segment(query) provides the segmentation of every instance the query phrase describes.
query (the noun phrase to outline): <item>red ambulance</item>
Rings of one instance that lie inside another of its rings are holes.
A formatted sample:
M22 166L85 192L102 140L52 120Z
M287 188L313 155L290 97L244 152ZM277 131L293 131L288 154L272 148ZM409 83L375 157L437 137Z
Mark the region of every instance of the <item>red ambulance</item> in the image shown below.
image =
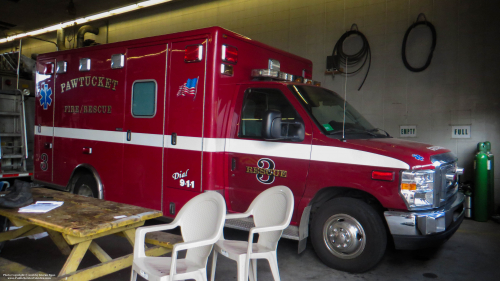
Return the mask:
M463 196L458 190L457 176L463 171L457 165L457 158L446 148L396 139L372 125L338 95L312 81L312 61L271 47L219 27L204 29L63 51L39 55L37 62L37 89L35 129L35 181L46 186L79 194L161 210L166 217L172 217L190 199L200 193L210 191L220 192L225 198L229 212L243 212L260 192L274 185L287 185L295 195L295 207L291 225L282 236L299 241L299 252L304 250L309 236L319 258L330 267L351 272L366 272L380 261L390 240L399 250L434 246L446 241L458 228L464 217ZM228 221L227 226L248 230L253 224L249 221Z

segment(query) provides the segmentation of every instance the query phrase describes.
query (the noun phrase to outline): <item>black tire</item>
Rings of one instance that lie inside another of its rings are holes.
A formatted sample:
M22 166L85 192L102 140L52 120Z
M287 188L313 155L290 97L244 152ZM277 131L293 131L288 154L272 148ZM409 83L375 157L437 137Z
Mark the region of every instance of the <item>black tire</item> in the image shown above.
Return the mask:
M97 184L93 176L89 174L83 174L76 181L73 193L76 194L84 196L98 198Z
M382 258L385 252L387 244L387 238L386 229L381 217L373 207L363 201L357 199L344 197L333 199L325 203L319 208L312 221L311 226L311 241L316 252L323 263L332 268L353 273L360 273L368 271L376 265Z
M9 219L5 217L1 216L0 217L0 233L9 231L10 223ZM0 242L0 252L1 252L4 246L7 241L2 241L4 242Z

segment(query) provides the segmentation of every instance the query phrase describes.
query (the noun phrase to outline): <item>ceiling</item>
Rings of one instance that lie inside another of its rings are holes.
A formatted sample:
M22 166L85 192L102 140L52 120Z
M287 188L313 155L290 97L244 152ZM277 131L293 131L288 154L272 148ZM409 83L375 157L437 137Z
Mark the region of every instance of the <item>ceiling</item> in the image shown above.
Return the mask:
M68 11L68 6L71 0L0 0L0 38L4 38L8 35L30 31L66 21L98 13L103 11L121 7L130 4L140 2L139 0L73 0L75 15L70 15Z

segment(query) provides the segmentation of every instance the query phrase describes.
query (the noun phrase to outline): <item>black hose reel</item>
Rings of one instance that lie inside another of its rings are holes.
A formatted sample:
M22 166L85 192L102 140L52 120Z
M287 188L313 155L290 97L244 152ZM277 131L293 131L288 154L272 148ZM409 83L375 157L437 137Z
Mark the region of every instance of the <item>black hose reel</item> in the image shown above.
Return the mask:
M335 45L332 54L332 56L327 58L327 68L333 67L333 69L343 74L349 75L359 73L368 60L368 68L365 75L364 79L361 84L357 91L359 91L363 85L367 77L371 64L371 51L370 46L367 39L364 34L359 31L356 24L353 24L350 30L344 33L339 39ZM360 37L362 41L362 46L360 50L356 53L351 55L345 53L343 49L344 41L352 35L356 35ZM357 69L349 72L349 68L350 69L358 64L361 63ZM341 66L345 66L347 71L344 71L344 68Z
M434 50L436 45L436 38L437 40L436 30L433 24L427 21L425 16L422 12L417 18L417 21L409 27L404 36L402 48L402 59L404 64L407 69L413 72L420 72L426 69L430 65L433 55ZM408 37L411 31L416 27L421 25L425 25L431 30L432 36L432 43L429 55L425 64L421 67L414 67L409 64L406 57L406 46ZM422 21L418 21L421 16L425 19Z

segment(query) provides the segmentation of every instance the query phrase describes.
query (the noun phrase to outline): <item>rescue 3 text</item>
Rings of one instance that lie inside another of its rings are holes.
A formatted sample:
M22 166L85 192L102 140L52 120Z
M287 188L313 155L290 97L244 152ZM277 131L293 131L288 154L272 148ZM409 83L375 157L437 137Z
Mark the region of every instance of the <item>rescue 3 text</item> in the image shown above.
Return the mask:
M273 175L277 177L287 177L287 171L285 170L280 170L270 169L260 168L256 167L246 166L246 173L258 174L271 176Z

